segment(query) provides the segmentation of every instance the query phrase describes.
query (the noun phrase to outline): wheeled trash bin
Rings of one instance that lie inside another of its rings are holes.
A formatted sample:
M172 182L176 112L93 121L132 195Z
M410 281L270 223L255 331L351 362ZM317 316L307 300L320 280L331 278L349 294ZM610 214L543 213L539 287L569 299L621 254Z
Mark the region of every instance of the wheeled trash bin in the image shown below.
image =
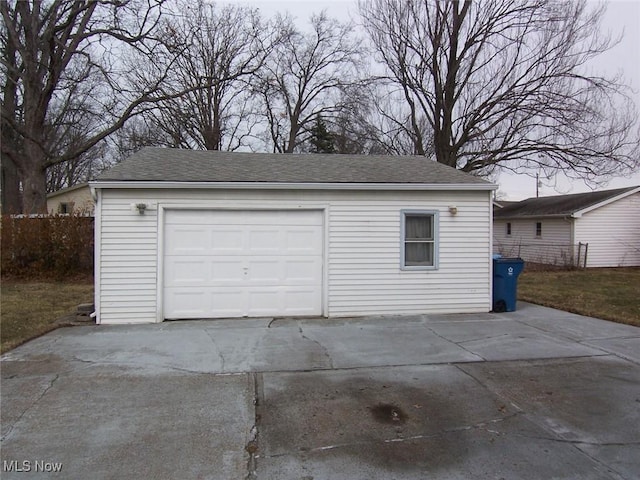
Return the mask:
M517 292L517 280L524 267L524 261L520 258L504 258L495 256L493 260L493 285L492 308L494 312L511 312L516 310Z

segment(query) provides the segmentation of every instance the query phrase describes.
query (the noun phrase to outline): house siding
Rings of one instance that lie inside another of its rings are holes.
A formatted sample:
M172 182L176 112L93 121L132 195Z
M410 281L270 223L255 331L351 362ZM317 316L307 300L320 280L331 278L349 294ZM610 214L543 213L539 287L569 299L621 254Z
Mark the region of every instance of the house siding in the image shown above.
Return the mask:
M47 196L47 210L49 214L56 214L60 213L60 205L64 203L73 203L73 214L79 214L94 215L95 203L92 197L89 186L85 186L80 188L72 189L68 191L60 193L54 193Z
M407 191L321 191L170 189L145 190L103 189L101 195L100 249L97 253L99 284L99 322L104 323L137 323L157 321L161 247L158 241L163 235L160 210L166 208L303 209L326 209L325 260L325 314L329 316L463 312L486 312L490 310L491 284L490 260L491 244L491 204L489 191L450 192L446 191L411 192ZM439 211L439 266L438 270L404 271L400 269L401 241L401 212L404 208ZM143 216L131 209L131 203L147 203L149 207ZM449 205L457 205L457 216L449 212Z
M577 243L572 239L571 226L573 219L567 218L530 218L526 219L495 219L493 233L494 245L494 251L506 257L519 257L526 261L531 262L560 265L565 265L572 262L574 251L572 244ZM536 222L542 222L542 233L540 237L536 236ZM506 235L507 223L511 223L511 236Z
M601 267L640 266L640 192L638 192L588 212L576 220L575 233L576 242L588 243L587 267Z

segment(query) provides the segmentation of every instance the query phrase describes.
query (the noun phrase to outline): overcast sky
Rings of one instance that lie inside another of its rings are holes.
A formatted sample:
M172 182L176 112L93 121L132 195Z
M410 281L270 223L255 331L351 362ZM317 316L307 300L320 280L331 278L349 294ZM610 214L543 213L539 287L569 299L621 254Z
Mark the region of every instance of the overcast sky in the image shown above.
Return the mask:
M620 43L600 58L600 62L593 68L614 74L619 72L623 74L626 81L635 91L634 97L637 108L640 112L640 0L609 0L607 11L602 24L604 31L610 31L614 37L624 34ZM357 0L230 0L219 2L257 6L265 16L278 12L288 12L302 24L312 13L325 9L330 16L343 20L357 19ZM499 191L505 199L518 200L535 196L535 179L525 175L502 174L497 182L501 185ZM551 179L543 179L543 184L540 188L540 195L550 195L588 191L592 189L580 181L572 181L558 176ZM607 183L597 189L615 188L640 185L640 171L634 175L612 179Z

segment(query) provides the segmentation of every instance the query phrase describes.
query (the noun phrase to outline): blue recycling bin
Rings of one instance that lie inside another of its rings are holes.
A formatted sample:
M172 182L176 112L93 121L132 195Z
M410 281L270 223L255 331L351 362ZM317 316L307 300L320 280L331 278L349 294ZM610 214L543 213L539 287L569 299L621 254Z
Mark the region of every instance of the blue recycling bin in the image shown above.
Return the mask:
M492 306L494 312L511 312L516 310L517 292L517 280L524 267L524 261L520 258L501 258L493 258L493 289Z

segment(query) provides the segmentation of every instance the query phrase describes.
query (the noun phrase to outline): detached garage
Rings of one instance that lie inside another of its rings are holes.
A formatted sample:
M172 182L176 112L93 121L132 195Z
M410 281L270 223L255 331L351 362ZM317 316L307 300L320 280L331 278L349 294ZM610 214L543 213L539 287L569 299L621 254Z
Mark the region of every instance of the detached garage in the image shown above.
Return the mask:
M492 183L417 156L299 155L239 153L146 148L115 167L90 184L96 200L95 299L98 323L144 323L175 319L293 316L340 316L464 312L488 312L491 308Z

